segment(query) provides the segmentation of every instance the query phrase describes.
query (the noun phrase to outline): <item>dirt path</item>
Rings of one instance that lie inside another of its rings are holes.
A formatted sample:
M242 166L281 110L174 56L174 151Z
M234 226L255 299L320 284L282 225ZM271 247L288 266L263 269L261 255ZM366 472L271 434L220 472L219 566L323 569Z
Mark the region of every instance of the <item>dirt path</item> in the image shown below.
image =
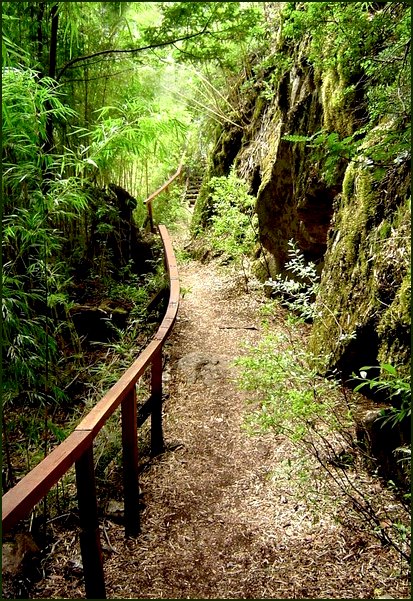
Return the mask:
M164 409L164 430L167 452L151 461L141 478L144 507L141 516L142 532L136 540L125 540L122 527L109 519L103 520L107 598L118 599L158 598L181 599L296 599L358 599L377 598L386 593L395 598L410 598L406 578L402 578L400 560L373 538L362 536L337 524L332 513L320 506L312 513L298 494L297 484L275 470L294 458L290 442L272 434L250 437L243 428L246 406L244 393L237 390L232 360L244 352L244 342L256 344L263 334L259 309L262 299L258 292L246 293L240 279L210 263L189 262L179 268L183 293L178 320L165 350L169 368L165 377L165 390L168 394ZM85 595L79 577L59 586L60 597L73 598ZM52 591L43 585L43 593L50 597Z
M249 437L242 428L246 408L244 395L236 389L231 361L242 352L244 342L256 343L260 337L259 295L244 293L241 281L218 270L216 265L191 262L180 269L183 293L178 320L168 347L170 367L169 398L165 406L165 439L171 450L155 461L141 479L146 507L142 515L142 535L134 542L116 538L117 552L107 561L108 597L115 598L223 599L230 598L278 599L311 598L375 598L386 592L400 598L409 596L407 587L401 586L394 569L394 555L383 551L377 541L360 539L340 527L327 515L314 521L307 508L299 503L286 482L277 484L271 477L272 469L289 454L289 443L271 434Z

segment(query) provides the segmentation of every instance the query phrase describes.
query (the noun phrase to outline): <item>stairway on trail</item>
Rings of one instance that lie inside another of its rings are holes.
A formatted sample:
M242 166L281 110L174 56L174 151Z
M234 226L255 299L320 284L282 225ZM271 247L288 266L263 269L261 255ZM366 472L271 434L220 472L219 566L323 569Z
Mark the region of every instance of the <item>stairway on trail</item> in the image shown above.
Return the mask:
M197 200L202 182L203 178L203 175L198 173L189 173L187 180L186 191L186 199L190 207L194 206Z

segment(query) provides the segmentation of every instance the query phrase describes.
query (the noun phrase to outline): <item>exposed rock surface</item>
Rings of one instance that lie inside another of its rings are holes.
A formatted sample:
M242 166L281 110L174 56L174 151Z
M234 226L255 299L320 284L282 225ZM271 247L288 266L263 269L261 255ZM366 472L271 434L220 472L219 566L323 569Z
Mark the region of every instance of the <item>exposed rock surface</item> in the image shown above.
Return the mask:
M219 358L211 354L208 354L194 351L185 355L178 360L177 367L182 376L189 384L193 384L200 380L208 381L221 378L225 372L225 359Z
M380 167L360 155L349 161L338 157L332 167L329 151L319 152L306 143L283 139L285 135L311 138L322 132L344 138L351 135L367 122L365 90L362 86L360 75L344 76L336 67L314 68L308 58L308 39L296 45L275 35L272 49L275 58L267 57L263 67L255 56L254 72L243 95L243 112L239 121L242 127L231 124L220 126L210 162L209 175L225 175L233 166L241 177L249 181L251 193L255 195L261 245L261 265L256 271L262 278L284 272L289 240L294 238L306 259L316 262L322 275L321 287L318 299L319 315L313 330L312 345L314 352L327 356L327 369L338 368L346 378L363 366L384 363L399 365L403 376L410 371L410 161L405 152ZM213 209L205 180L195 212L195 218L206 224ZM369 132L363 143L370 146L383 142L388 123L384 120ZM284 66L278 64L283 56L286 61ZM276 2L272 9L280 10Z
M40 551L32 536L27 533L19 533L16 536L14 541L4 543L2 549L2 574L9 574L15 576L24 569L24 565L36 554Z
M3 543L2 548L2 598L26 598L30 586L30 582L39 578L40 571L39 569L39 558L40 550L30 533L23 532L16 534L14 539Z

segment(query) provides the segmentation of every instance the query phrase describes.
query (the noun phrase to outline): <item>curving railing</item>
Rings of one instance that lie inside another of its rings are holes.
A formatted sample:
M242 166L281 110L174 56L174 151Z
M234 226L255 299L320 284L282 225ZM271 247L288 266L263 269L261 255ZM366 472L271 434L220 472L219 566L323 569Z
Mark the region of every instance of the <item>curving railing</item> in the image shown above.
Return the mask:
M153 212L152 208L152 204L153 200L163 192L168 190L170 184L174 182L181 174L184 166L185 152L182 157L181 161L176 172L158 189L147 198L144 202L147 208L149 220L151 231L154 231Z
M121 405L124 502L124 520L126 536L135 536L140 532L139 512L138 457L137 428L151 416L151 454L159 454L164 448L162 425L162 349L176 319L179 303L180 287L176 261L170 238L165 226L159 224L158 229L164 246L165 262L169 278L169 300L164 317L153 339L116 383L93 408L72 433L2 497L2 521L3 533L7 533L22 519L27 518L33 508L68 471L75 464L76 480L80 527L80 541L86 594L87 598L101 599L106 598L102 555L99 531L98 512L93 455L93 443L96 437L114 411ZM136 382L150 366L151 370L150 398L138 409L136 399ZM165 186L148 198L147 203L163 190Z

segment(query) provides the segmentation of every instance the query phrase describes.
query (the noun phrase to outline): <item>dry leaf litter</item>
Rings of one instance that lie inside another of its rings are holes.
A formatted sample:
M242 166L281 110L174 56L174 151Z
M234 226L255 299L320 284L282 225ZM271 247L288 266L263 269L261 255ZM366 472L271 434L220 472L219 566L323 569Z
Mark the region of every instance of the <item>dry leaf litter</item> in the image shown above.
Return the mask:
M316 493L307 497L298 473L301 464L295 448L287 439L270 432L251 437L243 426L248 407L246 393L238 391L233 359L245 353L245 343L257 344L263 334L259 309L264 300L260 289L245 291L241 277L212 261L206 264L192 261L180 266L182 294L178 320L165 349L166 360L164 418L165 454L142 462L140 485L142 490L141 533L136 539L125 539L121 523L122 506L117 513L100 516L107 597L113 599L337 599L410 598L409 579L406 566L392 549L383 547L376 538L361 530L349 514L346 525L339 523L348 503L325 477L315 483ZM77 531L59 533L45 564L45 576L32 593L33 598L84 598ZM357 485L382 497L397 512L402 510L378 480L365 473L357 473ZM273 320L273 329L281 326ZM320 472L316 464L312 473Z

